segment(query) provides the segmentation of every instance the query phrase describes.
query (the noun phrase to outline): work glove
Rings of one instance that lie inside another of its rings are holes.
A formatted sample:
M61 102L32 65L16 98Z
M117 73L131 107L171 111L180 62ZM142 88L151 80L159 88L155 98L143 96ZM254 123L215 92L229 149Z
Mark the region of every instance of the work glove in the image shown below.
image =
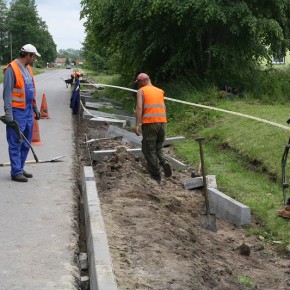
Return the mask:
M9 112L8 109L5 113L5 120L8 124L9 123L13 121L13 117L12 112Z
M41 115L37 107L34 107L33 110L35 114L35 120L40 120L41 119Z
M17 128L18 126L17 122L13 120L13 119L12 115L6 114L5 116L1 116L0 118L3 123L10 126L14 128Z
M288 125L289 123L290 125L290 118L286 121Z

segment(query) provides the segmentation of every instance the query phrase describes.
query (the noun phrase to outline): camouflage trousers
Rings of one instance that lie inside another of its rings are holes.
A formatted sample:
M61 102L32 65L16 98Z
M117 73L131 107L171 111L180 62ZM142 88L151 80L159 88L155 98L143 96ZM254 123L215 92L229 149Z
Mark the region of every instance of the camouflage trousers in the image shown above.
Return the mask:
M142 124L142 133L143 137L142 142L142 151L147 162L148 171L152 174L160 174L160 164L166 160L165 155L163 151L163 142L165 141L166 129L166 123L150 123L148 124Z

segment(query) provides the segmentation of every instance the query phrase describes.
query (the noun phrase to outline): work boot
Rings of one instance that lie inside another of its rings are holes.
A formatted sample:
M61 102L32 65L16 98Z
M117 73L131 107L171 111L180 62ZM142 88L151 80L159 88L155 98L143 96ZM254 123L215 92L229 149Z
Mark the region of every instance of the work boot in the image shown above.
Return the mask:
M151 178L152 178L157 181L161 181L161 175L159 174L151 174L153 173L150 174Z
M18 174L14 176L11 176L11 178L13 181L22 182L26 182L29 180L22 174Z
M34 176L32 174L24 170L23 171L23 175L27 178L31 178Z
M283 210L279 210L277 213L278 215L283 217L286 218L290 218L290 211L288 211L284 209Z
M165 177L169 177L172 176L172 171L168 162L168 160L167 162L166 160L162 162L161 164L162 168L163 166Z

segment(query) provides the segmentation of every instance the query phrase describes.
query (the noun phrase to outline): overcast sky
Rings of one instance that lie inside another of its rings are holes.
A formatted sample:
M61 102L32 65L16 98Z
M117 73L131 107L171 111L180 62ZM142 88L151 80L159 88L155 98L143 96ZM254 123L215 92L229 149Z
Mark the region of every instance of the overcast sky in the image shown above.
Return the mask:
M69 49L67 48L79 49L82 47L82 43L85 37L83 24L83 20L79 21L81 8L80 0L36 0L35 3L37 7L37 11L40 18L47 23L49 33L52 35L53 39L57 46L57 50L62 49Z
M47 24L49 33L51 34L57 46L57 50L62 49L69 49L67 48L79 49L82 47L82 43L85 37L84 33L83 20L79 21L81 8L80 0L36 0L37 10L39 15L42 19Z

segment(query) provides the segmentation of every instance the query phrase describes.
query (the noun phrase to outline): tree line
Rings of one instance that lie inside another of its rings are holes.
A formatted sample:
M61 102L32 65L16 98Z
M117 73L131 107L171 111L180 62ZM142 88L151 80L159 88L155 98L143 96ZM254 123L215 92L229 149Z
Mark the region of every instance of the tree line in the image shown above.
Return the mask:
M0 64L6 64L18 56L19 49L25 44L30 43L36 46L42 57L38 61L46 65L47 62L53 62L57 55L56 45L51 35L48 31L48 28L46 24L38 14L36 5L34 0L11 0L9 8L7 5L5 0L0 0Z
M169 80L186 76L190 78L220 82L224 82L228 79L242 80L252 77L252 73L260 66L262 61L270 64L273 56L284 56L290 45L289 29L290 25L289 0L267 0L261 1L247 0L115 0L81 0L82 8L81 17L85 18L86 38L84 44L84 54L86 59L95 69L115 71L123 75L132 76L141 71L149 72L156 80Z

